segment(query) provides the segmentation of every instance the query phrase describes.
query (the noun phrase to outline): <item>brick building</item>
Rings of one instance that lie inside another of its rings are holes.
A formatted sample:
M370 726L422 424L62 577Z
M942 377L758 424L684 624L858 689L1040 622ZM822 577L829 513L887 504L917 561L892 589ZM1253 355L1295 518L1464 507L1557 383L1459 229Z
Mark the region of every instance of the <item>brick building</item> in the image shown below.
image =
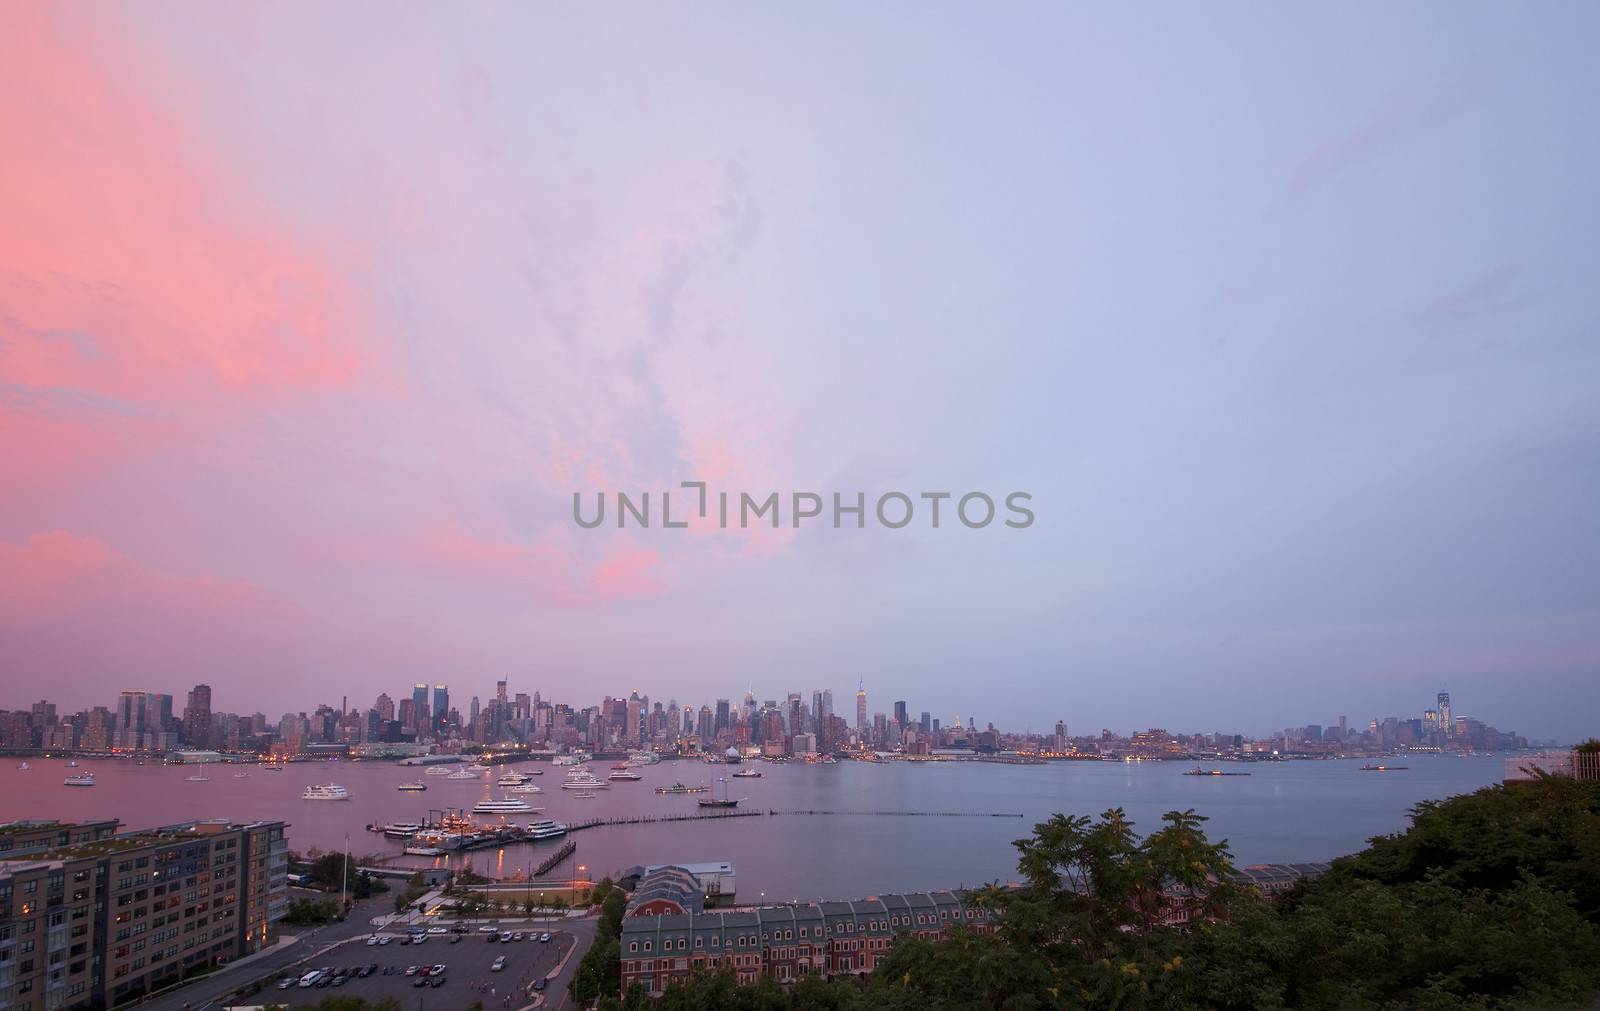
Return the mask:
M827 975L868 974L899 936L939 939L951 925L962 924L987 931L988 911L971 904L963 893L946 892L880 896L861 900L764 907L743 911L630 915L623 920L621 944L622 992L639 982L653 996L660 994L671 979L686 977L696 970L733 969L741 983L752 983L764 975L786 982L811 972Z

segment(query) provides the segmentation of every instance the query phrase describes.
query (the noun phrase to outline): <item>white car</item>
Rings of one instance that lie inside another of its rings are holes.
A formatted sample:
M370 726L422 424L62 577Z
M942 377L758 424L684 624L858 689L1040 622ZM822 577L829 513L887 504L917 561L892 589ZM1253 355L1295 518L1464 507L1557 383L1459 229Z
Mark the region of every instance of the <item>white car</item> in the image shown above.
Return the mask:
M479 927L477 932L484 934L495 934L499 933L498 929L495 926L486 924Z
M376 946L381 943L376 935L368 938L365 942L367 946Z
M448 929L441 926L436 926L428 928L427 933L433 935L444 935L448 933Z
M503 971L507 961L506 956L497 957L491 966L491 971L496 972Z

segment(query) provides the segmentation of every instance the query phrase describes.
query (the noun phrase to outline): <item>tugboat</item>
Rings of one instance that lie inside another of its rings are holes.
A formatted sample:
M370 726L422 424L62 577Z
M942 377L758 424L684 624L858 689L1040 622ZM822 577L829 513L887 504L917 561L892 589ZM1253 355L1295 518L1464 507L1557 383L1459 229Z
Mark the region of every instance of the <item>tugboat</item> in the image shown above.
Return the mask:
M714 797L708 798L702 798L697 801L698 806L702 808L736 808L741 799L729 799L726 794L726 779L719 777L718 781L724 784L724 797L719 800Z

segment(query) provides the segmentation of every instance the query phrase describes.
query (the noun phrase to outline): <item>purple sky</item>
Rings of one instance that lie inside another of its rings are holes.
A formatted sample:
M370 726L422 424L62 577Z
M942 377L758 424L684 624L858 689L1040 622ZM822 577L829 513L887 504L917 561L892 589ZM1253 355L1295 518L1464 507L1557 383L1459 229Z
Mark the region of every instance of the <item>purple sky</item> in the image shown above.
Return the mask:
M0 543L0 706L107 704L123 687L175 692L206 679L221 710L281 712L442 679L462 701L499 678L581 704L630 688L681 701L867 684L875 711L893 702L1017 728L1240 730L1417 713L1444 687L1461 713L1539 737L1589 734L1600 711L1600 209L1595 4L852 6L166 4L9 6L0 15ZM696 478L736 491L1031 491L1038 522L1018 530L584 531L571 522L572 491L667 489Z

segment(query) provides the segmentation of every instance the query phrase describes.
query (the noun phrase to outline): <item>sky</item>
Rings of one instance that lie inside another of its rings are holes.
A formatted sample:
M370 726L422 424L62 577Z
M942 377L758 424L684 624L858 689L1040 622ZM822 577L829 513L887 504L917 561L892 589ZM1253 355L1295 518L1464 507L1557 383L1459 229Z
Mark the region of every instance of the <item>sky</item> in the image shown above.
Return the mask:
M841 710L861 679L872 703L1015 729L1265 731L1420 712L1444 688L1461 714L1544 739L1600 731L1600 133L1591 128L1600 9L1591 3L816 5L209 4L163 1L137 5L0 3L0 675L8 706L109 704L122 688L180 693L205 680L221 710L278 714L443 680L461 702L497 680L583 706L628 689L686 702L832 687ZM656 492L696 479L731 492L1031 494L1031 527L792 528L582 529L572 519L572 493Z

